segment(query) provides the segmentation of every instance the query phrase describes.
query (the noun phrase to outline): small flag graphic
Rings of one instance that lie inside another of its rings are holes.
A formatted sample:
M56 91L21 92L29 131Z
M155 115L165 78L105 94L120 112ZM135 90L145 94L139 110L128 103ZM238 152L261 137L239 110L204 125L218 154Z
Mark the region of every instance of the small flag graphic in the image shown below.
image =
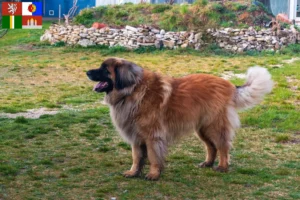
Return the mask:
M13 29L41 29L42 27L42 2L3 2L2 5L2 28Z
M2 16L5 16L10 15L10 16L14 15L14 16L18 15L22 15L22 3L20 2L3 2L2 5Z
M11 29L22 29L22 16L2 16L2 28Z
M22 28L25 29L42 29L42 16L23 16L22 19Z
M42 2L23 2L22 5L22 15L25 16L42 16Z

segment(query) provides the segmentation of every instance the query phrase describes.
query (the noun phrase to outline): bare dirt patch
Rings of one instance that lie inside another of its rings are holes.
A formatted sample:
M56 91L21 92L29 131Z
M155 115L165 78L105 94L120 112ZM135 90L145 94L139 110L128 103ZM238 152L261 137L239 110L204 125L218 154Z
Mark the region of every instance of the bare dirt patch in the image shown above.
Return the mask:
M47 108L40 108L38 109L31 109L26 111L28 112L12 113L0 113L0 117L8 118L12 118L23 117L31 119L37 119L41 117L39 116L46 115L54 115L58 113L60 111L56 110L47 110Z
M221 76L223 79L228 80L236 78L244 79L246 78L246 74L235 74L235 73L231 71L228 71L224 72Z
M281 62L287 63L285 64L290 64L295 62L296 61L300 60L300 58L298 57L294 57L296 58L292 58L288 60L284 60Z
M293 77L289 76L287 76L286 79L288 83L289 87L292 91L297 92L299 87L300 87L300 80L297 79Z

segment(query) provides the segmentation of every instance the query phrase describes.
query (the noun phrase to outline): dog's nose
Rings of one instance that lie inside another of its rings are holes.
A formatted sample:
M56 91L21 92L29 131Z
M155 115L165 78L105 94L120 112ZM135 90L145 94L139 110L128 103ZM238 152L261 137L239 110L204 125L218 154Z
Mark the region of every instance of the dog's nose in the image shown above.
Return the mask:
M91 74L91 71L87 71L86 74L88 76L92 75Z

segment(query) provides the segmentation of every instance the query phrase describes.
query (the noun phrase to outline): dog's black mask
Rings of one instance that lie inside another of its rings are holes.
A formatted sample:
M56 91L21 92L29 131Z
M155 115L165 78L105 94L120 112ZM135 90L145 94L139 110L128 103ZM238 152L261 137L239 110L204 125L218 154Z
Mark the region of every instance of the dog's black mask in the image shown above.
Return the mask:
M104 92L108 93L112 91L114 86L113 83L112 79L110 77L110 73L107 69L107 66L104 64L103 63L99 69L93 69L86 72L88 73L86 73L89 79L93 81L100 82L94 86L94 91L99 92Z

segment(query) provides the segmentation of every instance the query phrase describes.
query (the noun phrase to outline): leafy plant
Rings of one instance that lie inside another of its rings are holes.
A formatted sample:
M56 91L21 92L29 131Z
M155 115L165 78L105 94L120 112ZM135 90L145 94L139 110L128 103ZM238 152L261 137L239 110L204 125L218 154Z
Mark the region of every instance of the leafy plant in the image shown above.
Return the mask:
M199 5L203 7L207 5L208 5L208 0L196 0L194 4L195 4Z
M218 3L212 3L212 9L221 13L225 11L225 8L222 4Z
M156 4L152 10L152 13L161 13L172 8L172 6L164 4L157 4L157 6Z

